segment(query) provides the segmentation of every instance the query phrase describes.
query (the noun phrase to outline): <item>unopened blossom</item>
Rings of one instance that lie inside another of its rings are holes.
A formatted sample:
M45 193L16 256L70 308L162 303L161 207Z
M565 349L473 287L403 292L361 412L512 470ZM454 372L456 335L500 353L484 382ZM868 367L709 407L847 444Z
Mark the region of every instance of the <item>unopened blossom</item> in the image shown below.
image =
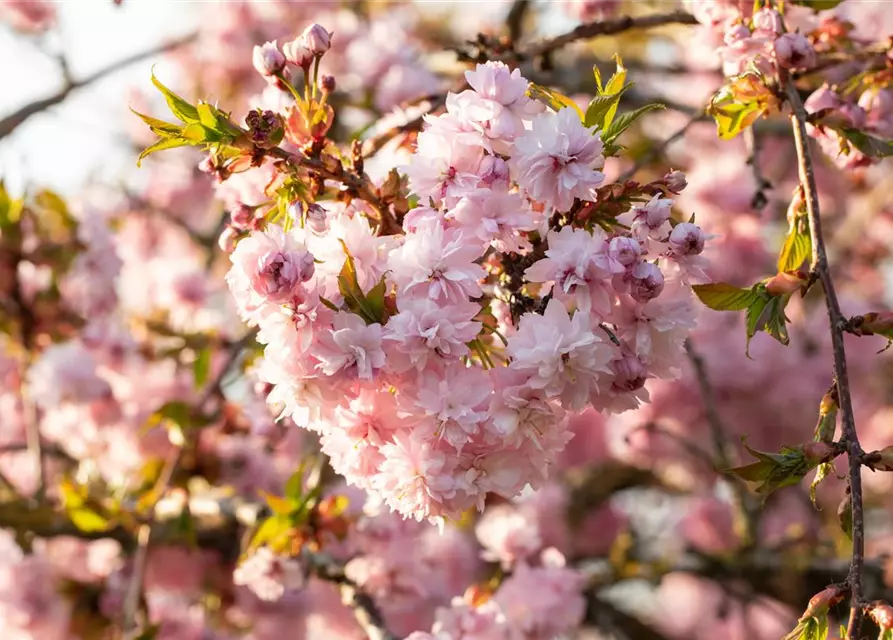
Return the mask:
M633 237L640 242L646 242L650 240L665 241L671 232L670 217L673 200L661 197L659 193L645 204L633 207L629 212L618 216L618 221L629 226Z
M568 107L556 113L548 112L538 115L532 122L531 129L517 139L511 161L519 185L534 199L542 203L548 208L565 211L571 208L575 199L595 201L594 189L601 185L605 176L600 170L604 165L603 146L598 133L583 126L575 110Z
M659 296L664 286L664 275L658 266L649 262L642 262L636 266L629 272L625 278L629 284L630 290L630 294L636 301L645 302Z
M701 228L692 223L684 222L676 225L670 234L669 239L669 247L672 252L677 255L693 255L700 254L703 250L705 245L706 237Z
M255 46L253 50L253 63L256 70L262 75L266 77L272 77L282 72L286 63L286 58L279 49L276 41L268 42L261 46Z
M331 34L322 26L314 23L308 26L304 31L301 36L308 49L316 56L321 56L331 48Z
M784 27L782 18L778 11L767 7L755 12L752 18L754 34L758 36L767 37L773 39L782 34Z
M797 68L803 69L812 67L815 63L815 51L811 43L802 34L796 33L785 33L778 38L774 43L774 49L776 60L780 66L788 69Z
M308 69L314 58L314 53L310 50L304 37L299 35L299 37L283 45L282 52L286 60L290 63L305 69Z

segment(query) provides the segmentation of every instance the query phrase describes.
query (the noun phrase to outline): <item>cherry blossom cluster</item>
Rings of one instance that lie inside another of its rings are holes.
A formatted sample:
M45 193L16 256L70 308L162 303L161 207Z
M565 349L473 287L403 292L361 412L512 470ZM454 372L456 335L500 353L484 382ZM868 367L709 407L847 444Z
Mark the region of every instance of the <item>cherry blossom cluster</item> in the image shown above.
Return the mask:
M446 97L446 113L428 117L405 171L418 204L402 218L403 235L383 235L367 205L320 202L290 207L293 219L249 232L236 246L227 280L243 320L259 328L258 340L266 346L259 376L272 387L268 400L301 426L318 433L334 468L353 485L375 494L403 516L439 522L482 507L489 493L512 498L528 485L539 486L569 439L565 417L592 405L604 411L624 411L647 401L646 379L677 374L683 341L695 320L688 283L701 277L705 235L695 223L673 220L670 185L680 189L685 180L675 173L660 193L632 202L623 216L573 226L562 219L586 206L595 219L599 188L604 185L604 146L597 130L584 126L575 108L552 110L528 97L529 81L502 63L488 62L465 74L471 89ZM513 301L521 295L533 302L515 321ZM522 273L520 286L507 286L504 276L510 268ZM262 73L272 64L258 48Z

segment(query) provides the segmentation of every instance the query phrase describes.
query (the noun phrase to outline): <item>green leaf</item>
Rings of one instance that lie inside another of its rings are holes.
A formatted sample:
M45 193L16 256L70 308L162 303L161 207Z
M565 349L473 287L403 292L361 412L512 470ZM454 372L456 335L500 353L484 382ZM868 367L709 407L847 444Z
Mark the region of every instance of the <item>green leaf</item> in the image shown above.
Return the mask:
M607 94L595 96L590 102L587 108L585 115L584 124L587 128L597 126L601 131L605 128L607 121L606 116L613 108L616 112L616 108L624 92L632 85L630 84L625 87L619 92L615 94Z
M724 105L720 107L712 105L709 112L716 122L718 136L722 139L732 139L738 135L756 119L763 109L755 102L743 103L737 102Z
M763 295L768 296L755 302L748 310L746 318L747 322L747 333L748 345L752 337L759 331L765 332L785 346L789 345L789 337L786 325L789 320L785 314L785 308L790 298L790 294L777 296L771 296L763 290Z
M177 137L181 136L182 126L171 123L137 112L131 108L131 112L138 116L150 127L151 131L160 137L164 138L171 137Z
M779 272L797 271L802 266L803 262L810 258L812 251L811 238L809 234L808 220L798 218L793 227L788 234L779 256L777 265Z
M174 116L185 123L193 123L199 121L199 113L195 106L173 92L165 86L155 77L153 68L151 79L156 88L163 94L170 109Z
M622 60L619 55L615 55L614 60L616 64L616 70L605 86L604 90L604 94L609 95L621 95L630 85L626 85L627 69L622 65ZM603 124L603 128L607 128L611 126L617 111L618 104L614 103L605 114Z
M281 515L290 515L295 508L295 503L291 500L270 494L264 491L259 491L260 494L264 499L266 503L274 513Z
M758 298L758 294L751 288L740 288L724 283L710 283L712 284L693 285L692 289L700 300L709 308L720 311L738 311L746 309Z
M306 461L302 461L298 469L290 476L285 485L284 491L284 495L291 500L297 501L301 499L303 495L303 482L306 466Z
M367 304L374 318L382 324L386 324L388 317L385 306L386 280L384 275L379 282L370 290L366 296Z
M745 447L758 461L739 467L722 470L722 472L740 477L747 482L755 484L755 491L765 499L773 492L784 487L798 484L810 470L818 466L818 462L812 462L804 452L803 447L783 447L779 453L772 453L757 451L744 443Z
M73 524L81 531L85 533L107 531L110 527L110 521L98 513L88 508L75 508L67 511L67 514Z
M249 547L249 552L263 546L268 546L274 550L283 550L288 544L292 527L292 525L288 517L277 514L265 520L261 523L252 537Z
M664 105L657 103L651 103L632 111L621 114L612 122L605 129L602 135L602 140L607 145L614 142L617 138L640 118L645 114L651 111L665 109Z
M836 130L845 137L847 141L868 157L879 159L893 155L893 142L881 139L867 134L857 129L845 128L837 128Z
M137 161L137 166L140 167L143 159L149 155L158 151L190 145L193 144L189 141L181 138L169 138L165 139L162 139L143 150L140 154Z
M577 104L571 99L556 91L541 85L530 83L528 90L528 95L532 98L544 103L554 110L559 111L566 107L572 107L578 114L581 121L585 121L585 115Z
M7 190L2 180L0 180L0 228L10 226L17 224L24 204L21 199L12 199Z
M198 389L204 385L208 378L211 360L211 351L210 347L206 347L197 353L193 365L194 388Z
M810 8L817 12L832 9L839 5L844 0L794 0L795 4L805 6Z
M369 325L380 321L381 314L376 315L375 310L370 307L366 296L359 285L354 261L345 243L341 241L346 257L344 264L338 278L339 291L343 297L348 308L354 313L362 317Z
M834 473L834 467L832 462L820 464L816 469L816 474L810 486L810 498L815 508L818 509L816 492L819 485L828 477Z

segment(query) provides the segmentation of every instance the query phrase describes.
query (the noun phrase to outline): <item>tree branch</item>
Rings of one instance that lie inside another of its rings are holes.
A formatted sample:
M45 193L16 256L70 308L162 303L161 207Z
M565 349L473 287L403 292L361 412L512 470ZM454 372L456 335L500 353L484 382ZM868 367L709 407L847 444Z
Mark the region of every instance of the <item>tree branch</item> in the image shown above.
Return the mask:
M638 17L625 16L604 20L600 20L582 24L569 32L533 45L523 50L522 55L528 58L534 58L547 55L575 41L608 35L615 35L633 29L644 29L673 24L681 24L694 25L698 23L693 15L684 11L674 11L668 13L647 15Z
M198 34L191 34L185 37L165 43L147 50L131 55L113 63L77 81L66 81L62 88L55 94L35 101L22 107L13 113L0 120L0 140L9 135L29 118L50 108L64 101L71 92L95 82L138 61L178 48L195 40Z
M843 439L847 446L848 460L848 473L853 517L852 532L853 550L847 581L851 595L850 617L846 640L859 640L862 620L864 556L864 517L862 497L861 466L863 453L857 434L848 377L844 338L846 319L841 312L830 270L822 230L817 187L810 152L808 146L806 128L807 115L799 94L791 78L784 76L784 85L793 112L791 119L797 152L800 180L805 188L805 197L812 243L812 272L816 274L824 289L831 334L835 373L840 402Z

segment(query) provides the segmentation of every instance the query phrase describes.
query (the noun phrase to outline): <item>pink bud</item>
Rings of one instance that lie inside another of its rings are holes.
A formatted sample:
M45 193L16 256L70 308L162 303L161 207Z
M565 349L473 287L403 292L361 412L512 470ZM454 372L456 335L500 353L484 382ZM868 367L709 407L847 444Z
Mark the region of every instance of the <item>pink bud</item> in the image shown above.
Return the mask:
M320 56L330 49L331 43L331 34L324 28L320 25L314 23L306 28L302 35L308 49L315 55Z
M644 303L659 296L664 286L664 278L663 274L657 265L649 262L643 262L633 268L629 275L631 288L630 293L634 300Z
M774 9L765 8L754 14L753 19L754 34L760 36L773 38L781 34L783 30L783 24L781 15Z
M699 254L703 251L705 243L705 235L701 229L693 223L683 222L675 226L669 236L669 246L671 251L676 255L682 256Z
M282 50L288 62L304 69L308 69L314 58L313 54L309 49L303 36L299 37L283 45Z
M609 257L617 262L624 267L628 267L638 262L643 252L642 248L638 241L632 238L624 236L619 236L612 239L609 244L608 251Z
M663 177L669 190L675 193L681 193L688 185L685 174L682 171L674 170L669 172Z
M249 228L255 216L255 209L244 204L240 204L235 210L231 212L231 225L237 229L242 230Z
M846 587L835 585L827 588L812 597L809 602L806 610L800 620L817 616L826 615L831 607L842 601L847 591Z
M262 75L266 77L276 76L284 69L286 62L285 56L279 50L276 41L268 42L261 46L255 46L253 50L253 63L256 70Z
M329 225L327 211L321 206L315 203L308 206L306 214L306 223L314 233L321 234L327 232Z
M319 80L319 86L321 91L325 94L329 94L335 91L336 85L336 81L334 77L330 75L322 75Z
M774 296L792 294L801 288L805 282L798 273L792 273L782 272L773 277L766 282L766 288L767 292Z
M813 47L809 41L801 34L797 33L785 33L778 38L774 44L775 55L779 65L787 69L798 68L809 68L815 64L815 52Z
M886 631L893 629L893 607L888 603L881 601L874 601L866 607L869 616L882 632L880 636L884 637Z
M803 446L804 453L808 461L814 464L818 464L828 462L834 458L838 451L829 444L822 442L810 442Z
M832 90L826 85L824 85L811 94L805 101L804 106L809 113L816 113L823 110L830 109L837 109L841 104L841 100L838 94Z
M232 253L235 249L237 240L239 233L233 226L226 226L218 238L218 245L221 250L227 254Z

